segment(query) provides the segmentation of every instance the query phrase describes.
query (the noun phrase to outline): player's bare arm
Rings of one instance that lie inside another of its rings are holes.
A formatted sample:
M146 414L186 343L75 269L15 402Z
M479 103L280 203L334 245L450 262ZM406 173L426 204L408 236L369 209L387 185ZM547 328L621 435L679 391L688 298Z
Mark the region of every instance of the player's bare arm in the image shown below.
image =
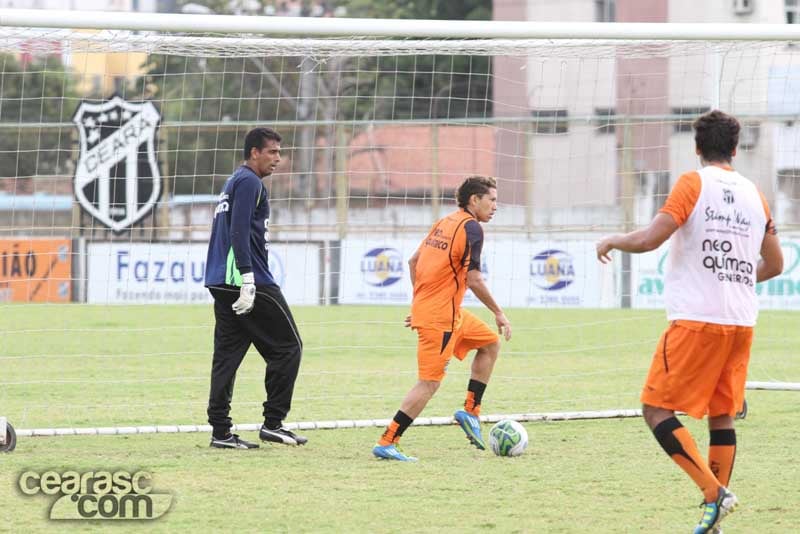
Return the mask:
M618 234L609 236L600 241L596 247L597 257L600 262L605 264L611 261L610 252L615 249L631 253L640 253L655 250L662 244L678 229L678 225L670 214L658 213L648 227L625 234Z
M409 270L409 274L412 287L414 286L415 281L416 267L419 257L419 250L417 250L411 257L408 262Z
M488 309L494 313L498 330L504 337L506 341L510 340L512 332L510 322L494 299L479 270L474 269L467 272L467 286L471 289L473 293Z
M415 280L415 275L416 267L419 257L419 250L417 250L408 261L409 270L409 274L412 287L414 286ZM404 322L404 327L411 328L411 316L410 314L405 317Z
M777 234L768 231L765 235L761 247L760 252L761 258L758 263L757 268L757 282L761 282L777 276L783 272L783 256Z

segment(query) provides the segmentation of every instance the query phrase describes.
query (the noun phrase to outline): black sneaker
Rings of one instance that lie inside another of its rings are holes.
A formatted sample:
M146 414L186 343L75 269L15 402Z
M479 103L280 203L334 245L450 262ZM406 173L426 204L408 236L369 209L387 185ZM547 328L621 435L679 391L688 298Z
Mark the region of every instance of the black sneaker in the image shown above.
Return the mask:
M259 438L264 441L279 443L290 445L303 445L307 443L307 438L299 435L297 435L282 426L275 429L270 429L262 424L259 433Z
M216 438L212 436L210 447L217 448L252 449L259 448L259 445L242 439L236 434L231 434L228 438L224 439Z

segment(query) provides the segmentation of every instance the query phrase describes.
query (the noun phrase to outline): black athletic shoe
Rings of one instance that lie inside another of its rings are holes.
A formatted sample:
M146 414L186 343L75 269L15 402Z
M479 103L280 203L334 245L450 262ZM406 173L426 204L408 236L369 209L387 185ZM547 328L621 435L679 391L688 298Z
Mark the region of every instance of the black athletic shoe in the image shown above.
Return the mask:
M263 424L259 432L259 437L262 441L279 443L296 446L297 445L303 445L307 443L307 438L299 435L297 435L282 426L276 429L269 429Z
M226 439L220 439L212 436L210 447L217 448L251 449L259 448L259 445L242 439L236 434L232 434Z

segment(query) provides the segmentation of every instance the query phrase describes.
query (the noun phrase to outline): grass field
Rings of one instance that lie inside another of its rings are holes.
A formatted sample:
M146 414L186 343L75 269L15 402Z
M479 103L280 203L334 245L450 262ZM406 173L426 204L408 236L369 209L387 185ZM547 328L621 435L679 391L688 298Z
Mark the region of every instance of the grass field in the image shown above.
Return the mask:
M530 449L520 458L504 459L470 448L457 426L411 428L402 442L405 450L422 460L413 465L378 462L369 454L380 428L311 431L305 448L265 446L255 452L209 450L205 434L21 438L15 453L0 456L0 509L5 510L0 530L91 530L295 532L466 532L688 532L700 516L698 491L661 451L639 418L617 420L529 423ZM209 306L99 307L75 306L9 306L0 317L0 411L18 428L110 426L204 423L214 319ZM664 326L663 312L616 310L510 310L515 336L505 347L484 400L484 414L633 408L658 335ZM294 309L306 347L289 422L390 417L415 379L414 336L401 326L405 308L313 307ZM742 501L742 508L727 520L725 532L791 532L799 522L800 464L794 451L800 396L797 392L749 392L750 416L738 426L740 444L732 487ZM154 522L47 522L51 497L22 495L15 487L21 471L82 470L142 469L153 473L155 491L174 494L171 512ZM764 312L756 333L750 379L800 381L796 314ZM232 417L239 423L259 422L263 392L263 361L251 351L238 374ZM423 416L449 416L462 402L469 364L453 362L443 386ZM707 437L700 422L686 421L704 450Z

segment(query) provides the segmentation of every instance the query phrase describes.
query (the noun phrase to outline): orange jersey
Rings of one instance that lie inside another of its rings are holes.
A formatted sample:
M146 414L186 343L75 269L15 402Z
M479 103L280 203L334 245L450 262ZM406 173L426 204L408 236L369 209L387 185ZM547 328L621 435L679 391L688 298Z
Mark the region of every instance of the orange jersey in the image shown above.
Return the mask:
M480 225L474 217L462 208L437 221L419 247L414 280L414 292L411 313L411 326L453 331L457 328L461 318L460 308L466 290L467 270L480 269L480 257L483 241L483 233Z

